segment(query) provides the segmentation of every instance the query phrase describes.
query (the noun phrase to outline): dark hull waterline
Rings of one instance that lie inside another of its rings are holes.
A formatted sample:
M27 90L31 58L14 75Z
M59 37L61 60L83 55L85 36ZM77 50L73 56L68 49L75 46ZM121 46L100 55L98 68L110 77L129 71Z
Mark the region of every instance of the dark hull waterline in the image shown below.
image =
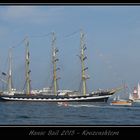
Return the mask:
M107 102L108 98L112 95L104 95L96 96L98 95L93 96L95 95L83 96L61 96L45 95L28 95L22 94L24 95L1 95L0 97L1 101L29 101L44 102Z

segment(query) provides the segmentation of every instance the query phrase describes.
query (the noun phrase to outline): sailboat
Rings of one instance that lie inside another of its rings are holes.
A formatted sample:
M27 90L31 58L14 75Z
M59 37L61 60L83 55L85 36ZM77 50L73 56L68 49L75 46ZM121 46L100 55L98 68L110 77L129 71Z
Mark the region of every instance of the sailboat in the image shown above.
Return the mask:
M121 106L119 105L126 106L131 106L133 102L133 101L128 98L129 99L122 99L121 97L121 100L119 94L118 96L114 96L113 101L109 104L112 105L117 105ZM123 95L126 95L127 93L126 89L127 87L124 83L124 90Z
M106 102L110 96L111 97L117 90L117 89L101 91L94 92L90 94L88 92L87 94L86 81L89 77L90 76L86 75L86 71L88 68L87 66L86 68L84 62L87 58L84 53L86 49L87 49L85 44L84 39L85 36L83 32L81 30L80 37L80 55L79 57L81 61L81 75L82 87L81 89L82 95L77 92L68 92L67 94L61 95L58 89L58 81L59 77L57 77L57 71L58 69L56 64L58 60L57 55L58 50L55 46L56 37L54 31L52 34L52 54L53 72L53 86L52 90L49 90L53 93L51 94L32 94L31 91L31 86L30 73L31 71L29 66L30 62L29 47L29 41L27 37L26 40L26 44L25 42L26 48L26 62L25 60L26 66L26 75L25 73L26 79L26 89L24 93L22 94L10 94L4 95L6 94L0 95L0 97L1 99L7 101L30 101L49 102Z
M134 102L139 102L140 104L140 85L139 82L137 87L138 88L134 87L133 94L132 92L129 96L129 99L133 101Z

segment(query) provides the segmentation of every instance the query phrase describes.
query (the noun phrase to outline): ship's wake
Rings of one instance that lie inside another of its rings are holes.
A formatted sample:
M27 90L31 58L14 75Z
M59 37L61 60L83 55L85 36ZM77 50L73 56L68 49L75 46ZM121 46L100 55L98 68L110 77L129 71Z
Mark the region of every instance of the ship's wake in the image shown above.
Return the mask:
M102 105L101 103L101 105L99 104L95 105L97 104L78 104L69 103L65 104L58 104L58 106L71 107L79 108L83 107L92 108L99 108L112 109L121 109L125 108L126 110L126 108L131 110L132 109L140 110L140 106L115 106L107 104Z

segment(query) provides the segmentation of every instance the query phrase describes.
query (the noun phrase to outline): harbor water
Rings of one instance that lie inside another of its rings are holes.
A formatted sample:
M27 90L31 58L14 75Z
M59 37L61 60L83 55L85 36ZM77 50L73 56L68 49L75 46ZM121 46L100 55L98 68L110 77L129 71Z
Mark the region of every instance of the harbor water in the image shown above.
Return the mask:
M140 125L140 105L139 103L135 103L131 106L112 106L108 103L69 103L66 105L62 105L57 103L39 102L16 102L9 101L5 102L0 102L0 125Z

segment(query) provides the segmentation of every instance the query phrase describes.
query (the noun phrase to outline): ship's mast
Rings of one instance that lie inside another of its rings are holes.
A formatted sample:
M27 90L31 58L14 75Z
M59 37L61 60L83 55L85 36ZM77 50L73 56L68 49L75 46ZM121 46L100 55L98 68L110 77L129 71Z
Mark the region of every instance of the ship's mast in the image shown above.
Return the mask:
M26 75L25 73L26 79L26 94L29 95L30 93L31 88L30 81L31 81L30 78L30 72L31 72L29 67L30 61L29 56L30 58L29 49L29 41L27 37L26 37L25 41L26 53L26 59L25 57L26 61L25 63L26 71Z
M85 35L82 31L81 29L80 38L80 48L81 50L80 54L81 66L82 80L82 92L85 97L86 95L87 89L86 84L86 80L90 77L86 76L86 75L85 71L89 68L87 66L86 68L84 62L87 58L84 53L85 49L86 51L85 39Z
M9 64L8 77L8 92L11 93L12 89L12 48L10 48L9 51Z
M57 63L58 59L56 55L56 54L58 51L58 49L56 47L56 37L54 32L52 32L52 56L53 70L53 89L54 95L57 95L58 86L57 79L58 81L57 74L57 70L60 68L57 68L56 61Z

